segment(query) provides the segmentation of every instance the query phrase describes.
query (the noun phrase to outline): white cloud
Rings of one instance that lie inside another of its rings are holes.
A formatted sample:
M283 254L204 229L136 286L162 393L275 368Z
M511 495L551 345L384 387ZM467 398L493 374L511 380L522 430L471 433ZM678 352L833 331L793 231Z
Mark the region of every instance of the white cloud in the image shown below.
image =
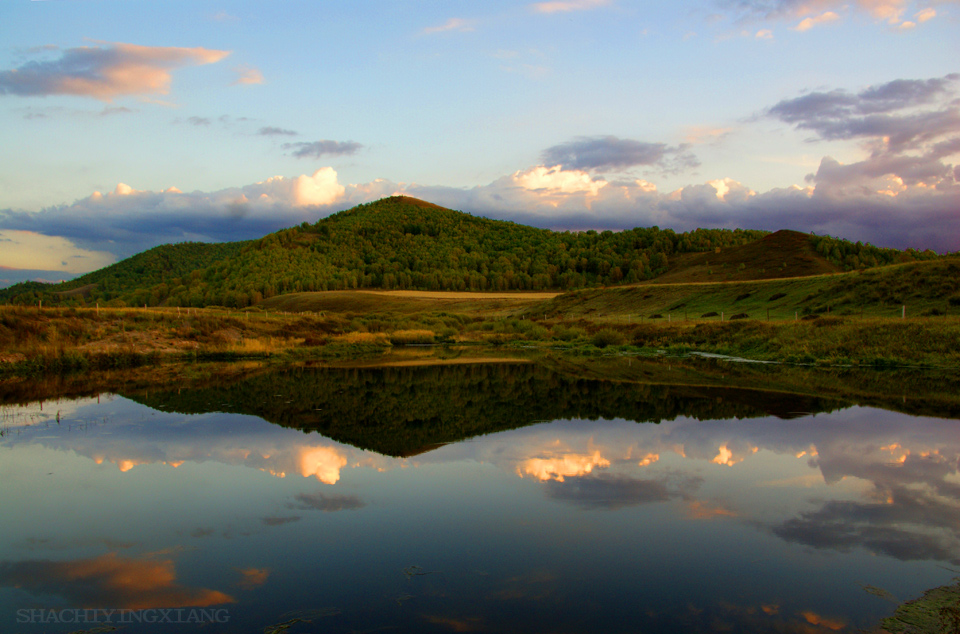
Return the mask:
M465 32L473 31L475 27L475 21L458 18L449 18L444 24L432 27L424 28L420 33L423 35L454 31Z
M553 1L542 2L531 5L534 12L551 14L549 13L567 12L589 10L606 6L610 4L610 0L557 0Z
M233 70L237 75L237 79L231 85L258 85L264 83L264 79L260 70L252 67L242 65L234 68Z
M527 190L539 191L550 194L558 193L562 194L585 193L595 196L601 188L607 185L606 181L593 179L588 173L578 170L564 170L558 165L553 167L539 166L523 171L515 172L511 179L519 186Z
M5 230L0 229L0 267L7 267L15 269L36 269L50 271L57 271L74 274L102 268L115 262L115 257L108 252L86 250L78 247L72 242L64 237L45 235L29 231Z
M833 22L839 20L840 16L832 11L828 11L818 16L805 18L792 29L801 32L806 31L818 25Z

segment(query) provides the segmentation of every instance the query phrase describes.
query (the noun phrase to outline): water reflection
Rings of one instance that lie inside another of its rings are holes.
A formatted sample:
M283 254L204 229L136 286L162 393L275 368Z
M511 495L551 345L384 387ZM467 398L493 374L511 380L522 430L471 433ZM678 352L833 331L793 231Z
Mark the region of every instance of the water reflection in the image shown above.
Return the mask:
M177 577L173 560L164 558L162 554L137 558L123 558L111 552L99 557L64 561L30 560L0 563L0 585L16 587L38 595L49 594L58 595L77 607L96 608L107 606L135 610L155 608L203 607L235 602L234 598L222 592L206 589L185 587L175 581Z
M691 367L678 385L652 382L653 365L582 361L378 368L262 368L200 376L175 388L120 381L115 394L5 406L0 411L0 476L7 485L0 528L0 629L7 630L20 607L144 608L227 606L232 624L206 624L206 631L261 631L270 624L289 622L290 631L394 629L402 631L855 631L891 611L888 603L862 589L867 583L904 599L949 579L960 562L960 439L954 421L857 406L858 399L712 385L728 370ZM764 386L797 380L767 375ZM78 628L26 628L22 631L71 631Z

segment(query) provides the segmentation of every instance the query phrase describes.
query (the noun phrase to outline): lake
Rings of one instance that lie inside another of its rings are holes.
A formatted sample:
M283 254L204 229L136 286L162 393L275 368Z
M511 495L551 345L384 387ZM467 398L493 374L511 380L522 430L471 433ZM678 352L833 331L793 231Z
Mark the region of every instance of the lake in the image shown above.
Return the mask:
M960 432L955 378L909 371L876 373L810 368L770 368L713 360L535 357L473 358L424 352L345 367L242 364L120 372L111 375L0 383L0 480L3 484L0 555L0 631L9 632L305 632L852 632L873 627L901 602L954 579L960 566Z

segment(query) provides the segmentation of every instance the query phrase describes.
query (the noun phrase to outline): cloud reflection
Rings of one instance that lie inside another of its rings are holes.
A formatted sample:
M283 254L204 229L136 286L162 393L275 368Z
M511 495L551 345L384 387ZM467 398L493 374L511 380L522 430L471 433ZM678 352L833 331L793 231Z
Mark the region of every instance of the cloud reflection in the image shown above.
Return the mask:
M21 588L31 593L61 596L77 606L90 608L107 606L131 609L202 607L235 602L234 598L222 592L200 588L189 588L176 583L176 572L173 560L149 558L124 558L111 553L96 558L67 561L33 560L13 562L0 562L0 585Z

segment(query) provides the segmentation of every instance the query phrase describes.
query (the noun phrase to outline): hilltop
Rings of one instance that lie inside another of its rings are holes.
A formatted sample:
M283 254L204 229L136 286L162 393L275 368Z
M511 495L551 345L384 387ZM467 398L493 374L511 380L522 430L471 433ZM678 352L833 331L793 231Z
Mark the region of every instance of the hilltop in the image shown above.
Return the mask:
M787 231L773 233L749 230L703 229L682 233L651 227L619 231L558 232L471 215L408 197L399 196L382 199L249 241L211 245L193 243L162 246L60 285L19 284L0 292L0 302L109 303L114 305L247 307L274 296L305 292L359 289L451 291L518 291L564 290L637 284L646 281L716 281L805 276L933 257L933 253L904 252Z

